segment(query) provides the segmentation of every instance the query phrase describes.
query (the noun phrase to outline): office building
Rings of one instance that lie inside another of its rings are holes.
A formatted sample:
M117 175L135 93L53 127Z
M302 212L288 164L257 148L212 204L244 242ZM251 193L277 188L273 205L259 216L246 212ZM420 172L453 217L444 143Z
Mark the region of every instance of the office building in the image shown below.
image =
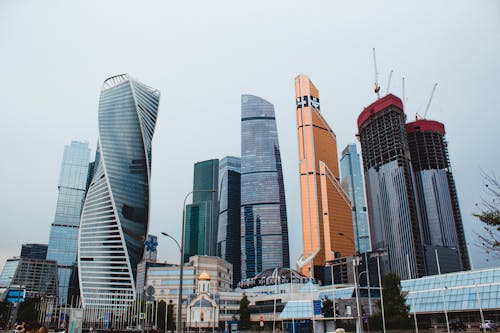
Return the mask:
M18 290L25 290L22 295L27 298L32 298L49 297L56 298L58 291L58 285L57 281L58 273L58 266L56 261L43 259L35 259L29 258L16 257L7 259L0 277L0 287L8 288Z
M37 259L46 259L48 246L47 244L39 244L30 243L26 244L22 244L21 252L20 255L22 258Z
M86 192L89 173L89 166L90 150L87 142L72 141L70 145L65 145L59 177L58 188L59 191L54 220L51 226L47 254L46 258L49 260L55 260L58 264L58 284L59 304L66 304L71 297L77 293L78 287L75 283L77 281L75 267L77 259L78 243L78 236L80 221L80 217Z
M217 232L218 210L218 185L219 163L218 158L205 161L199 162L194 165L193 196L192 204L186 206L186 217L184 255L184 261L187 262L192 255L206 255L215 256L217 247Z
M149 222L150 187L152 147L152 141L157 117L160 92L143 84L126 74L121 74L105 80L100 96L98 117L99 137L93 176L85 200L81 217L78 260L81 294L84 307L126 306L135 298L136 290L135 285L137 264L142 260Z
M340 181L339 166L337 151L336 136L320 112L319 92L306 75L300 75L295 78L296 103L298 134L300 182L301 194L302 222L304 252L298 262L303 274L325 282L326 263L338 257L352 256L355 250L351 203L349 198L342 188Z
M425 258L423 248L421 226L417 210L409 148L405 128L405 116L401 99L393 95L389 94L371 104L362 111L357 120L362 152L370 226L370 231L373 251L387 249L388 255L382 260L388 259L389 268L403 279L409 278L409 270L413 278L425 275Z
M359 253L363 253L371 251L371 244L368 220L368 215L365 198L365 190L362 173L360 158L355 144L350 144L343 150L340 162L341 176L341 183L342 187L351 200L352 208L353 221L356 250Z
M439 254L440 272L445 273L461 270L470 270L470 264L456 189L449 158L444 124L432 120L420 119L406 124L406 129L415 181L421 218L423 226L423 235L427 261L428 274L438 273L437 264L434 254Z
M196 293L199 277L202 272L205 272L212 277L210 281L210 288L214 294L224 292L232 292L232 265L221 258L210 256L201 256L197 255L189 258L188 262L185 263L183 270L183 287L182 296L184 307L190 295ZM179 265L167 265L162 267L149 267L147 271L146 286L153 286L155 290L154 298L159 301L162 300L168 304L172 303L176 307L178 303L179 285L179 273L180 275ZM186 316L185 309L182 316ZM178 313L175 308L174 313Z
M233 289L241 279L241 211L241 159L237 157L228 156L221 159L219 167L219 209L217 241L217 255L233 265Z
M251 95L242 95L241 100L242 109L241 118L241 257L241 278L249 278L269 268L282 267L289 267L289 247L285 195L280 152L274 107L271 103L259 97Z

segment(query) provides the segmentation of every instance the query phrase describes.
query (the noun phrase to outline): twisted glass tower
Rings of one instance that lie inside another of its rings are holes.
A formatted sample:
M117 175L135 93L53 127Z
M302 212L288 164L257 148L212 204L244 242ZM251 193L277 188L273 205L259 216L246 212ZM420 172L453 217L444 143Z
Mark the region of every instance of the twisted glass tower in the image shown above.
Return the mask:
M274 109L274 105L259 97L251 95L242 95L242 116L241 169L241 274L243 279L250 278L267 269L278 267L289 267L289 248L285 196L280 151Z
M104 82L99 103L99 141L96 155L95 170L83 207L80 226L78 259L81 294L84 307L100 307L124 305L135 298L135 280L137 263L142 259L149 220L149 187L151 167L151 146L157 117L160 92L137 81L128 75L123 74L109 78Z

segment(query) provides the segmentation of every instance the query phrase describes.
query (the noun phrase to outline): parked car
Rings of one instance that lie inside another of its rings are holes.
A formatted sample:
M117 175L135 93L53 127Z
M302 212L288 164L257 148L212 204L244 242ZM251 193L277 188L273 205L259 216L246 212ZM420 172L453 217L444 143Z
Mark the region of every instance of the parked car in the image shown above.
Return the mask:
M458 319L453 319L449 321L449 324L450 330L455 331L466 331L467 327L464 322L457 318Z
M484 320L484 323L481 323L479 327L480 329L491 330L491 331L496 330L497 327L494 321L492 320Z

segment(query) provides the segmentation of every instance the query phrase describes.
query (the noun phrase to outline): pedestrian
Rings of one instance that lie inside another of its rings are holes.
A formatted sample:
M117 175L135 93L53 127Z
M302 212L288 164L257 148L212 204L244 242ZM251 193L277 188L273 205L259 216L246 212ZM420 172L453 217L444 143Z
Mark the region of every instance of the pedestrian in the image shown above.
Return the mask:
M47 327L42 325L38 330L38 333L48 333L48 331Z
M24 327L25 327L25 333L38 333L39 327L40 329L40 324L37 322L29 322L31 323L26 323Z
M94 328L91 326L89 329L89 333L94 333Z

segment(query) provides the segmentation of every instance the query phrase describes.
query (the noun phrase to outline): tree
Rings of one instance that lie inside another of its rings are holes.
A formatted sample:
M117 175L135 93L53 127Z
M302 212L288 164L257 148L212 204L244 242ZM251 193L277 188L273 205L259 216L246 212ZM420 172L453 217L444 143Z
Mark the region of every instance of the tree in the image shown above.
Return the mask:
M0 326L3 330L4 329L7 327L8 323L8 317L12 304L6 300L0 302Z
M20 323L21 322L32 322L36 321L38 317L37 306L39 299L35 298L28 298L19 304L19 309L17 313L16 322Z
M163 332L165 329L165 312L167 315L167 330L172 331L175 329L175 324L173 321L173 304L169 303L167 307L165 300L158 303L158 326Z
M483 198L481 203L475 204L482 212L473 215L478 218L484 224L483 227L486 232L485 235L478 234L481 245L487 252L492 254L495 257L500 257L500 183L494 175L489 175L482 171L482 176L484 180L486 198Z
M239 325L239 329L249 329L251 324L250 319L250 314L249 303L250 303L246 294L243 294L243 297L240 302L239 314L240 318Z
M396 274L391 272L383 277L383 292L384 310L386 327L389 329L394 329L411 328L411 321L409 315L409 306L406 305L406 296L401 292L400 277ZM378 327L380 323L380 314L376 314L370 322L370 326ZM380 311L382 311L380 302L376 302Z

